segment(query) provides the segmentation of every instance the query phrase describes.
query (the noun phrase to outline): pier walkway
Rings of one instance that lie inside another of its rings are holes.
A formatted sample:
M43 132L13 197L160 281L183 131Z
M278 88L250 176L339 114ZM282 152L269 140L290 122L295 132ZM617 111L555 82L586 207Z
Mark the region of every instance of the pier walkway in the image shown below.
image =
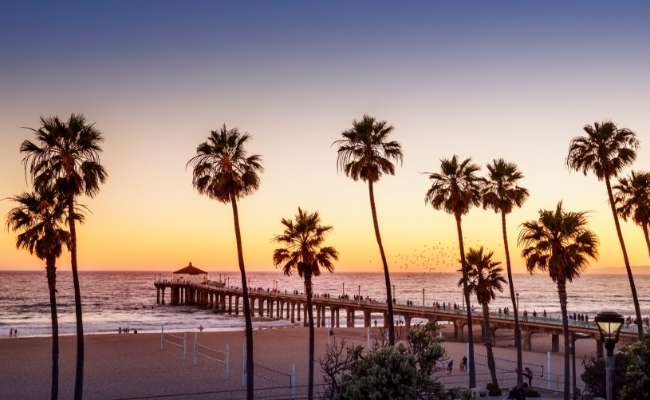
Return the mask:
M220 282L211 282L200 285L181 281L157 280L153 283L157 289L157 302L165 305L165 290L170 289L170 305L180 304L217 309L225 312L237 314L242 310L243 293L241 288L226 287ZM373 314L381 314L385 325L387 318L387 306L385 302L313 296L312 303L316 327L326 327L326 310L329 311L331 327L340 327L340 314L344 313L347 327L354 327L356 313L363 313L365 327L371 327ZM306 296L302 294L295 294L274 290L250 290L249 295L252 316L287 319L294 323L302 319L304 326L307 326ZM464 341L467 323L467 315L463 308L456 309L431 307L416 303L408 305L397 302L393 307L394 317L409 329L413 318L420 318L432 322L446 322L454 327L454 340ZM561 318L525 317L520 312L520 325L522 333L523 350L531 351L531 339L534 334L546 334L552 336L552 351L559 351L559 336L563 334ZM603 348L598 329L595 322L571 321L569 327L573 340L590 337L596 340L598 357L602 356ZM505 329L514 330L514 316L490 312L490 328L494 339L496 330ZM636 325L623 325L620 335L621 343L637 341ZM484 331L482 313L478 308L472 315L472 322Z

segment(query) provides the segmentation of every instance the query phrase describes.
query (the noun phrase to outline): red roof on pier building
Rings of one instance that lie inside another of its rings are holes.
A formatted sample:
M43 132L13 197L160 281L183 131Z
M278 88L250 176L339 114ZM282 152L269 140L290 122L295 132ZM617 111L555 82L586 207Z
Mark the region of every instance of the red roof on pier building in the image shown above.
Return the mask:
M206 274L208 273L204 271L193 266L192 265L191 261L188 266L177 271L173 272L173 274L188 274L193 275Z

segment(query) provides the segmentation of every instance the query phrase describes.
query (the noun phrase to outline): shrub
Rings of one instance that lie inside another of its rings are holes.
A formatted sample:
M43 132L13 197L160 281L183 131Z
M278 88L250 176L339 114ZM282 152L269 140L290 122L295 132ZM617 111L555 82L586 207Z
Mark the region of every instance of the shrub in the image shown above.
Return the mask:
M372 352L364 356L360 347L356 349L346 347L344 342L327 346L325 359L319 360L326 385L325 390L321 394L323 399L355 400L368 399L396 399L447 400L443 385L436 380L435 373L441 369L437 365L439 360L443 359L445 351L441 344L442 338L436 336L437 324L428 324L418 325L409 331L407 345L389 346L384 342L375 341Z
M489 382L488 384L487 382L486 388L489 392L489 396L498 396L502 395L502 391L498 384L495 384L491 382Z
M540 397L541 397L540 393L534 389L530 388L529 387L526 391L527 397L535 398Z
M415 359L412 355L407 354L404 345L396 347L386 347L374 352L359 360L352 374L343 376L339 393L333 397L338 400L355 399L410 399L416 397L417 369Z
M625 399L650 399L650 335L645 335L642 341L637 342L624 348L624 352L629 356L629 364L627 369L625 385L618 391L618 397ZM616 364L617 371L620 367Z

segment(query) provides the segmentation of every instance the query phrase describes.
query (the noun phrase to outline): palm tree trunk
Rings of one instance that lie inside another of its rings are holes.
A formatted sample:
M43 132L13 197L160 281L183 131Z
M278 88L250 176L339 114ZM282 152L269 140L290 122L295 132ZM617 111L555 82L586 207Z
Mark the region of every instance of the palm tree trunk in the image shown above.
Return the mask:
M618 238L620 243L629 280L635 309L639 340L643 340L643 325L639 303L636 289L632 272L627 253L618 218L609 178L606 174L605 178L608 194L609 201L612 211L617 232Z
M47 259L47 265L46 270L49 290L52 326L52 372L51 395L51 400L55 400L58 399L58 388L59 366L58 367L59 351L58 324L58 318L56 298L56 275L55 258L52 257Z
M509 284L510 294L514 312L515 330L515 340L517 356L517 363L516 367L517 371L523 371L522 351L521 332L519 324L518 308L516 302L514 286L513 282L509 249L506 226L506 214L502 210L501 214L502 220L502 229L506 259L507 272ZM521 373L517 373L517 386L521 387L523 380Z
M647 223L643 223L642 226L644 234L644 239L645 239L649 254L650 256L650 240L648 232L648 227Z
M564 341L564 400L570 400L570 361L569 338L569 330L567 310L567 301L566 282L562 281L558 281L557 285L561 309L563 323Z
M460 215L455 215L456 219L460 253L460 257L462 266L463 282L463 289L466 305L467 315L468 335L469 353L468 365L470 374L469 384L470 388L476 387L476 380L474 356L473 328L470 301L470 294L467 287L468 277L467 265L465 260L463 236L462 235L461 219Z
M313 399L314 371L314 326L312 304L312 290L311 273L307 272L305 274L305 290L307 301L307 311L309 323L309 354L308 399L311 400Z
M380 251L383 266L387 297L387 307L388 311L387 322L389 337L389 345L393 346L395 342L394 322L393 311L393 300L390 279L387 262L384 251L379 229L377 216L374 197L373 183L372 180L368 180L370 201L374 227L376 238Z
M246 370L247 400L254 400L254 373L253 350L253 335L251 313L246 275L243 257L243 251L238 214L237 202L235 196L231 194L231 202L233 211L235 232L238 255L238 263L241 275L243 295L243 304L246 328Z
M71 264L73 279L75 304L76 326L77 343L76 366L74 400L82 400L83 394L84 364L84 341L83 332L82 309L80 293L80 287L78 274L77 253L77 243L75 222L74 195L69 194L68 199L68 220L70 232L70 244Z
M496 367L493 354L492 347L492 337L490 324L489 311L488 304L486 303L482 305L483 307L483 313L485 340L485 345L487 353L488 368L489 368L491 375L492 383L498 386L498 382L496 372Z

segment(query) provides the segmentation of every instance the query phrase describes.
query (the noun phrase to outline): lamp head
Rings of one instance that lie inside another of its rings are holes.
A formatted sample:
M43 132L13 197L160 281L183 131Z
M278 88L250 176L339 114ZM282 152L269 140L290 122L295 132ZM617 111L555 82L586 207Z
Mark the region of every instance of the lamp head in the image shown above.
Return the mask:
M594 319L599 329L601 336L603 342L608 339L614 342L614 343L618 342L619 334L621 329L624 322L624 317L616 312L600 312Z

